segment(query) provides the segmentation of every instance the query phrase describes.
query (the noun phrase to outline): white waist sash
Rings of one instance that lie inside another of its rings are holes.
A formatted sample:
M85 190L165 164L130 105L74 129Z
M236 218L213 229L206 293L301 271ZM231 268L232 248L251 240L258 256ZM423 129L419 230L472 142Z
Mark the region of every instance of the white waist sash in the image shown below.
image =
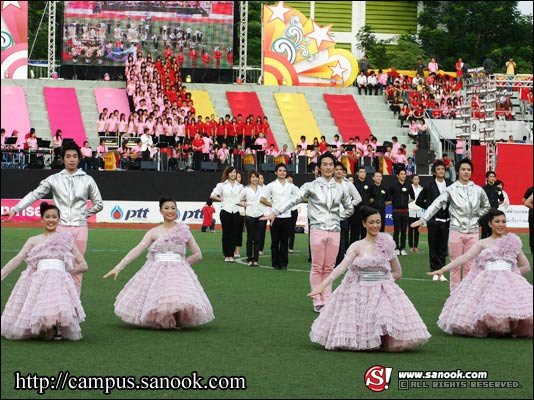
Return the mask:
M181 262L183 259L182 255L177 253L167 252L163 252L165 253L156 253L155 256L155 261L160 262Z
M363 270L365 271L360 271L359 280L362 281L384 281L386 278L386 273L383 271L367 271Z
M487 271L493 271L497 270L506 271L511 271L512 266L510 263L503 260L499 260L495 261L491 261L486 264L484 269Z
M65 271L65 265L64 261L57 259L43 259L39 261L38 260L37 269L38 271L45 270L52 270Z

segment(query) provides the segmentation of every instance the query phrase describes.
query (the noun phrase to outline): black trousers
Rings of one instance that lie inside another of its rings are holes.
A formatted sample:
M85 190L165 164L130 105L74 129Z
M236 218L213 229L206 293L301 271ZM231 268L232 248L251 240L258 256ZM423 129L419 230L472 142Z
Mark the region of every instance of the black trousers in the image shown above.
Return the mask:
M221 209L220 216L222 228L222 243L223 253L225 257L233 257L238 235L241 237L242 233L242 224L240 224L240 219L241 217L239 213L230 213Z
M295 233L296 222L298 217L298 210L295 210L291 211L291 224L289 230L289 241L288 248L292 250L294 249Z
M349 237L350 223L349 219L344 219L340 221L340 237L339 248L338 253L336 259L336 266L340 264L343 260L345 256L346 251L349 245Z
M362 226L361 215L359 209L355 209L354 214L349 218L350 226L350 244L354 243L354 242L364 238L366 235L366 229Z
M245 217L241 215L239 215L239 228L238 228L236 236L235 241L236 246L241 247L243 242L243 233L245 225Z
M449 228L449 222L432 222L428 224L428 236L429 254L430 270L433 271L438 270L446 264L446 259L448 252Z
M258 247L259 251L263 252L264 250L265 239L267 222L266 220L261 221L260 219L259 223L258 228L260 232Z
M271 235L271 249L272 267L276 269L286 269L288 264L288 249L289 231L291 222L291 218L276 218L272 224L270 229Z
M409 247L412 248L417 248L419 243L419 227L415 228L410 227L410 225L420 219L418 218L414 218L410 217L409 219L408 232L408 239Z
M380 232L385 232L386 221L386 217L385 210L379 210L379 212L381 216L381 225Z
M408 212L399 212L393 211L394 234L393 237L396 245L396 249L401 250L405 249L406 239L406 234L409 220L409 216ZM400 242L399 239L399 233L400 235Z
M247 258L247 262L257 262L259 258L259 246L261 234L260 220L258 216L257 218L253 217L245 216L245 223L247 234L246 250Z

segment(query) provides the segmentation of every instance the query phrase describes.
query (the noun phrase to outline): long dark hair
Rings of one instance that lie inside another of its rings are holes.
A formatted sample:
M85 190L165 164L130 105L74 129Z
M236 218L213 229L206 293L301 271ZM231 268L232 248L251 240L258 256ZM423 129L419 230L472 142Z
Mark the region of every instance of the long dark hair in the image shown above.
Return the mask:
M366 206L362 206L360 209L361 219L362 217L362 222L366 222L367 218L372 215L376 214L380 214L379 211L371 207Z

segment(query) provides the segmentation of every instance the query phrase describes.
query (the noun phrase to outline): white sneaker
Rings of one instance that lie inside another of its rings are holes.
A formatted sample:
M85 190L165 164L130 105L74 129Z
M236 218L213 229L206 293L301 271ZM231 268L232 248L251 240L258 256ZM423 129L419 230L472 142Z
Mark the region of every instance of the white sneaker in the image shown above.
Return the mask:
M400 252L400 255L405 256L409 255L408 254L405 250L406 249L402 249Z
M443 275L441 275L439 279L441 281L448 281L448 279Z
M437 275L433 275L432 280L435 281L439 281L439 276Z
M395 250L396 255L400 255L400 250L398 249Z

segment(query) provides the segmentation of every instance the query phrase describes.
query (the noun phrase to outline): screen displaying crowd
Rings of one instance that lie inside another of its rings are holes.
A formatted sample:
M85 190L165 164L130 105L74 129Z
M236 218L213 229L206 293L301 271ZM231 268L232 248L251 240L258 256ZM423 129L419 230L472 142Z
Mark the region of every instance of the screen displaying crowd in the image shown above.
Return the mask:
M119 66L124 64L130 54L136 56L137 52L151 52L155 55L175 54L182 62L182 67L191 68L233 68L233 1L100 1L66 1L65 6L63 28L63 63L71 65Z

